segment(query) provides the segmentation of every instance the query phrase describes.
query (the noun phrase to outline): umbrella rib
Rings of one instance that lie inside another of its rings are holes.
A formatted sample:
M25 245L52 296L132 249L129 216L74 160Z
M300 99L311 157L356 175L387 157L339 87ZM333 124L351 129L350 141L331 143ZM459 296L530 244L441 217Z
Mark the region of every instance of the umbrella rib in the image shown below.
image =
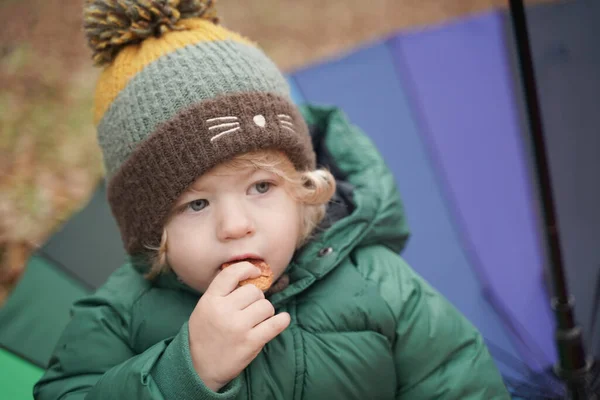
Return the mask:
M0 343L0 349L4 350L36 366L37 367L44 369L46 368L46 365L28 356L21 352L14 349L10 348L1 342Z
M35 253L49 261L55 266L57 270L60 270L63 274L82 286L89 292L98 289L83 280L70 270L62 263L42 249L42 247L35 248Z

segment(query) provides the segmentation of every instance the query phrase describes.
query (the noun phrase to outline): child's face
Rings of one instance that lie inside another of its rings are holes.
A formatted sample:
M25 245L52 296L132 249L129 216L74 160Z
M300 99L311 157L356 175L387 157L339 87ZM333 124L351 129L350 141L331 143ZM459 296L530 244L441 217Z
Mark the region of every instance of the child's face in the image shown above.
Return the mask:
M189 286L201 292L205 291L218 273L222 264L237 257L260 258L266 261L273 271L275 281L283 273L291 260L300 232L300 204L285 191L283 179L273 173L252 168L233 170L222 167L217 167L198 178L184 194L177 200L173 214L166 226L167 234L167 260L172 269Z

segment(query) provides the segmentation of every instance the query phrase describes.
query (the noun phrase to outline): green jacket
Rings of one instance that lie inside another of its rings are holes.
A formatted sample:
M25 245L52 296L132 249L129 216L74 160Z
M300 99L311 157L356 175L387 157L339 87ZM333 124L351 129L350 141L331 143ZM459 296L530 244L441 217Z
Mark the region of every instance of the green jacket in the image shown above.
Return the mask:
M437 292L413 271L398 254L404 247L409 232L393 176L368 138L348 122L338 109L307 106L302 111L313 132L314 142L320 161L329 164L340 183L336 199L322 228L327 228L296 254L288 270L291 282L288 287L270 298L276 309L290 313L292 322L284 332L269 343L243 373L216 394L206 388L193 369L189 352L187 320L199 298L199 294L180 283L169 272L152 285L139 274L146 266L133 261L118 269L97 292L74 304L71 320L58 343L45 374L33 390L38 400L75 399L311 399L480 399L485 400L510 398L478 331Z

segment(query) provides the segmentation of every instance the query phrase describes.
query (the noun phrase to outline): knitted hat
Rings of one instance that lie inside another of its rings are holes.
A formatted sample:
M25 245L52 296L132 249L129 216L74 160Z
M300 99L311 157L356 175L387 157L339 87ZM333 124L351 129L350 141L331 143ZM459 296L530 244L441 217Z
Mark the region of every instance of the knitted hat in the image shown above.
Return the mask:
M254 44L247 39L219 25L213 0L86 0L84 10L84 27L95 63L104 67L98 81L95 94L94 117L106 171L108 200L129 255L143 252L150 246L159 246L163 227L174 202L195 179L216 165L242 153L263 149L279 149L285 152L299 171L315 168L315 156L305 122L290 98L287 82L273 62Z

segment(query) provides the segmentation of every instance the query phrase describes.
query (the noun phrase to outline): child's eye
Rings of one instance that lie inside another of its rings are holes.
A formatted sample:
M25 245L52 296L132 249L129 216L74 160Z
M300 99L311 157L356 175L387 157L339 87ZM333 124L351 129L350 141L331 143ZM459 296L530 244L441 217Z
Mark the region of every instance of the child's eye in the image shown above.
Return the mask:
M196 212L200 211L206 207L207 205L208 207L208 201L204 199L198 199L188 203L188 208Z
M259 182L253 185L253 187L259 194L263 194L269 191L269 190L272 186L272 183L265 181L261 181L263 182Z

